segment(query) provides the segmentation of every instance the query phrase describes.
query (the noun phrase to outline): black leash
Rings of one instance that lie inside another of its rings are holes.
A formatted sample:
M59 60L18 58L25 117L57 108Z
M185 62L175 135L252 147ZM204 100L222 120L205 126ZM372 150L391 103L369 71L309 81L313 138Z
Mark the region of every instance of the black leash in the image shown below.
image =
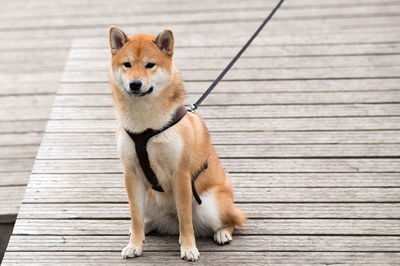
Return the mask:
M210 86L202 96L194 103L190 105L189 110L190 112L194 112L203 101L220 81L235 63L256 37L263 28L269 21L275 13L280 7L284 0L280 0L280 1L271 12L268 16L259 27L247 42L241 49L238 53L225 68L216 79Z

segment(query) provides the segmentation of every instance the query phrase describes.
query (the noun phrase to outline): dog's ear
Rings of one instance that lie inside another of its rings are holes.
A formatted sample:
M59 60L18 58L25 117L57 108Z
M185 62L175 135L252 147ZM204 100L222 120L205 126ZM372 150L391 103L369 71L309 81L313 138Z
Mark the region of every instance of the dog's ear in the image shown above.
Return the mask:
M155 40L156 45L157 45L162 52L168 56L172 56L174 51L174 40L173 33L171 30L167 29L158 34Z
M110 26L109 36L109 40L110 44L111 52L113 55L118 52L129 39L127 35L120 29L118 27L112 26L111 28Z

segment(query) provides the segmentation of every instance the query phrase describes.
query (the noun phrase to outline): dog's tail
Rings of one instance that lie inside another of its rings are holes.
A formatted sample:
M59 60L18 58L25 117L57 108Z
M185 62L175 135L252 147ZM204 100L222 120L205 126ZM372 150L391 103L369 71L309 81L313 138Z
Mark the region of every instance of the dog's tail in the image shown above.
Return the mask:
M247 221L247 217L246 215L241 209L234 205L232 209L231 215L231 219L233 222L235 227L240 227L244 225Z

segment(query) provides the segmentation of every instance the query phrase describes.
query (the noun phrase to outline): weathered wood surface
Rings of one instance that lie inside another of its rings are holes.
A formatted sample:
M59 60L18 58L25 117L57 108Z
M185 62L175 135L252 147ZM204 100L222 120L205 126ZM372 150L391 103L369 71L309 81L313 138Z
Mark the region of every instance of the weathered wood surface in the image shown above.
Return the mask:
M298 108L314 108L309 106L301 107L295 105L316 104L356 104L391 103L400 101L400 91L385 91L384 96L381 92L369 91L362 92L321 92L295 93L255 93L252 98L248 99L248 93L237 93L233 94L223 93L212 95L203 106L216 105L224 107L218 109L224 109L226 105L233 106L230 108L241 108L237 105L286 105L291 104ZM108 95L60 95L54 102L54 107L69 107L73 106L96 107L112 106L112 98ZM197 94L189 94L185 103L190 103L196 100L200 96ZM268 116L268 112L264 112L264 116ZM247 113L251 113L248 109Z
M251 219L245 227L237 230L235 235L249 235L253 234L278 235L302 235L306 234L331 235L341 235L345 234L362 235L396 235L400 229L400 224L397 220L389 219L391 220L380 219L378 224L376 220L366 219L298 219ZM52 219L45 219L35 220L19 219L16 223L14 234L27 235L72 235L76 236L81 235L120 235L125 236L130 226L130 220L126 219L100 220L63 220L62 222Z
M0 196L1 194L0 209L1 210L0 217L2 223L10 223L14 222L18 212L20 203L22 199L25 192L25 186L16 186L11 183L0 187ZM20 174L26 174L26 172Z
M313 145L273 145L257 144L253 145L245 143L236 143L225 145L215 145L216 151L220 158L296 158L313 157L324 158L341 157L339 158L348 157L352 158L357 157L384 157L399 156L400 144L357 144L339 145L341 144L323 145L319 144ZM37 159L74 159L78 158L85 159L117 159L118 157L116 146L104 146L93 144L95 145L63 146L50 146L42 147L37 155ZM14 150L11 156L23 156L22 151ZM28 158L32 158L32 154L25 154ZM0 151L0 159L2 154Z
M400 185L400 180L397 173L361 173L357 172L343 173L251 173L229 173L235 187L252 187L256 188L261 187L302 187L304 188L311 187L396 187ZM110 174L95 173L63 174L39 174L33 173L30 178L30 183L33 187L50 188L84 188L89 186L93 188L113 187L122 188L123 184L120 173Z
M265 159L267 158L244 158L239 160L235 158L230 158L222 159L221 161L225 169L230 172L291 172L295 173L300 172L304 173L311 172L341 172L345 173L352 172L400 172L400 165L397 158L359 158L355 159L331 158L325 159L310 157L312 158ZM89 159L85 160L81 159L37 159L31 172L40 174L69 173L122 173L122 168L117 159ZM24 165L25 160L20 160L21 165ZM7 164L7 161L0 161L3 164Z
M294 118L234 118L208 119L207 126L211 132L217 131L222 132L234 131L238 132L261 131L324 131L347 130L353 131L358 130L368 130L372 131L391 130L400 130L400 117L396 116L358 117L347 116L345 117L314 117L310 118L306 117ZM117 121L108 119L100 119L98 120L49 120L47 126L47 132L56 133L76 132L83 133L114 132L117 126ZM9 130L14 130L14 127L9 127ZM0 122L0 129L2 125ZM9 123L13 126L15 124Z
M241 139L243 132L211 132L213 143L217 145L228 144L274 144L278 145L291 144L339 144L396 144L400 143L400 135L398 131L394 130L379 131L379 134L373 134L369 131L273 131L251 132L246 132L246 139ZM115 146L115 132L95 133L79 133L73 132L71 133L46 133L43 138L41 146L45 149L47 148L43 146L58 146L53 149L59 149L63 146L86 145Z
M333 218L338 219L376 219L375 222L379 222L379 219L400 219L400 203L315 203L311 204L305 203L277 203L236 203L247 214L250 219L255 218L274 219L272 218L289 219L329 219ZM129 219L128 206L128 202L110 203L85 203L84 202L67 204L63 203L46 203L24 204L21 207L21 211L18 217L22 219L51 219Z
M230 245L218 246L207 238L197 240L198 248L204 251L227 251L232 250L233 252L242 251L256 251L260 252L271 251L355 251L367 251L371 252L375 251L399 252L400 236L343 236L297 235L238 235ZM123 246L123 242L129 239L128 233L123 236L97 235L77 236L62 235L56 236L41 235L39 236L31 235L16 235L11 238L9 248L10 251L41 251L45 250L52 251L74 251L78 252L87 251L119 251ZM147 236L145 247L148 251L171 252L179 251L178 236Z
M359 67L351 69L343 67L344 68L335 68L329 69L325 68L305 69L250 69L231 69L226 75L225 80L230 81L255 80L269 80L282 79L287 80L306 79L341 79L358 78L362 79L379 78L399 78L400 66L383 66L381 67ZM77 71L65 72L62 81L65 82L108 82L108 70L100 71L85 70L87 71ZM218 75L220 71L218 70L191 70L181 71L185 81L213 81Z
M346 67L344 68L358 67L372 64L378 67L394 65L399 64L400 56L391 54L385 55L383 51L387 51L386 47L379 47L381 55L374 55L356 56L352 55L344 56L312 56L312 60L308 60L311 56L273 57L268 52L272 51L266 47L263 50L266 55L262 60L266 62L261 66L256 66L259 61L259 57L253 57L245 56L235 64L235 69L250 69L254 68L259 69L290 68L294 69L305 68L335 68ZM177 58L176 63L181 71L204 69L214 69L218 70L222 68L226 65L227 59L220 54L220 58ZM86 60L77 60L68 61L65 70L70 71L81 71L86 70L85 65ZM91 60L90 61L96 64L94 70L103 70L109 68L109 62L103 59ZM387 45L387 48L393 49L400 48L395 45L391 46ZM102 52L107 52L105 48ZM227 52L232 52L230 48ZM356 46L354 49L360 48ZM345 47L349 49L351 47Z
M281 187L275 188L263 187L251 188L235 188L235 200L238 202L252 202L263 203L267 202L271 203L276 202L298 202L302 203L325 202L383 202L387 202L391 203L400 201L400 188L383 188L379 187L365 188L344 188L340 187L336 188L325 187L321 188L317 187L305 188L300 187L290 188ZM91 188L92 187L78 188L74 187L66 190L65 188L33 188L27 187L26 194L24 200L27 203L46 203L53 202L60 203L64 202L68 203L85 202L116 202L127 201L124 188L113 187Z
M27 9L25 5L23 8L13 8L9 11L3 11L0 17L2 27L0 41L0 125L0 190L6 190L0 194L0 223L10 223L14 222L25 191L25 186L28 180L51 109L55 94L57 90L71 41L64 39L62 46L54 46L48 37L39 37L31 30L27 30L24 34L24 38L16 39L9 38L4 30L10 29L21 17L20 10ZM40 24L40 18L29 22L31 26ZM1 8L14 6L16 2L9 5L2 3ZM47 50L41 49L44 43L47 43ZM32 14L36 12L28 8ZM30 40L36 38L35 42Z
M251 118L294 117L335 117L358 116L385 116L389 110L396 116L400 115L400 111L396 104L386 103L347 103L342 104L338 103L329 104L325 103L316 103L311 106L302 104L300 99L295 103L291 104L281 103L266 105L261 104L253 105L246 104L240 105L231 105L219 106L216 98L214 102L211 106L206 104L198 112L204 118L242 118L246 112ZM76 119L74 120L85 119L114 119L115 115L111 106L79 106L77 102L77 106L63 106L64 103L60 103L60 106L54 106L51 116L52 119L61 120ZM241 97L243 94L228 97L234 102L245 101ZM267 95L260 95L260 98L271 100ZM258 100L254 99L253 101L261 102L256 94ZM376 98L370 100L375 101L381 100ZM249 107L251 107L252 112L249 114ZM227 96L229 94L225 94L219 97ZM349 101L355 101L350 99L345 99ZM293 101L297 100L294 96ZM334 99L329 100L334 102Z
M229 93L227 94L240 93L269 93L273 92L284 93L293 92L291 93L300 92L306 93L311 92L344 92L351 91L355 92L364 91L377 91L398 90L398 78L387 78L385 79L375 79L361 80L357 79L351 80L342 80L338 79L332 80L284 80L262 81L239 81L231 82L222 80L214 90L212 94ZM109 83L62 83L57 95L99 95L103 94L110 95L110 88ZM185 87L189 94L195 93L200 95L211 82L199 82L185 82Z
M195 264L198 265L216 265L225 264L228 258L238 265L294 264L293 265L315 264L320 265L331 264L335 264L339 261L344 261L348 264L379 264L383 261L387 264L397 264L400 258L399 253L393 252L305 252L292 251L290 252L280 251L268 251L264 252L242 251L233 252L231 251L220 251L216 257L214 251L201 251L202 259ZM123 263L119 257L119 251L108 251L70 252L66 251L60 252L48 252L36 251L34 252L15 252L14 257L7 257L7 264L18 265L25 265L23 262L35 259L30 265L56 264L61 265L81 264L90 265L110 265L131 264L131 261ZM139 265L159 265L161 260L163 264L180 265L187 265L187 262L175 258L179 256L179 251L171 252L154 252L148 251L141 257L135 259L135 263Z
M332 0L324 1L302 0L286 2L267 27L205 102L198 112L204 117L223 165L231 177L235 188L235 202L248 214L249 223L238 231L231 245L220 247L214 245L210 239L198 239L198 246L202 255L198 264L313 264L348 263L395 264L400 261L400 126L399 2L394 0ZM106 30L110 24L117 24L130 33L143 31L155 33L168 26L174 30L176 38L176 63L181 68L188 94L186 104L196 100L247 39L276 1L251 0L247 1L138 1L133 5L122 0L85 2L85 8L81 8L82 0L63 1L29 1L29 9L23 8L23 3L1 4L5 11L0 20L6 23L18 9L19 20L0 26L0 31L8 38L21 41L0 43L0 80L4 83L0 104L10 113L0 117L1 143L0 162L3 194L14 195L6 186L12 184L22 190L25 179L18 173L27 173L47 122L46 109L57 86L50 88L49 76L57 76L61 81L10 244L3 265L50 264L64 265L79 264L112 265L123 264L119 252L128 239L129 216L120 163L116 152L114 131L116 127L108 81L109 53ZM152 235L146 239L144 256L127 263L175 265L179 263L177 237ZM64 63L54 59L66 54L73 39L63 76L59 75ZM18 74L27 70L34 75L38 86L29 87L31 77ZM28 112L23 118L25 104L33 105L37 112ZM32 35L31 42L23 42L27 33ZM18 81L21 86L11 86L9 81ZM31 68L31 64L41 64L41 68Z

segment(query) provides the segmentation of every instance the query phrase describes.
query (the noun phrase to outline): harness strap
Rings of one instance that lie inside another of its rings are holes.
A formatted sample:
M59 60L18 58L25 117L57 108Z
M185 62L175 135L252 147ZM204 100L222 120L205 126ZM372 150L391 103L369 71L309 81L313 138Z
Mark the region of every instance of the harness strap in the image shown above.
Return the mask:
M197 178L204 170L208 168L208 158L205 162L197 172L192 176L191 180L192 188L192 192L195 199L200 206L202 202L202 201L196 190L195 185L194 183Z
M133 133L126 129L125 130L135 144L135 148L138 159L143 172L146 178L152 186L152 190L153 189L159 192L164 192L163 188L159 184L157 177L150 165L147 149L147 144L150 138L162 132L178 123L187 113L187 109L182 105L177 109L172 118L170 122L166 126L159 130L148 129L140 133ZM192 191L195 198L199 205L201 204L201 200L196 190L194 185L194 181L199 175L202 171L206 169L208 165L206 160L206 167L202 166L201 170L196 173L192 178Z

